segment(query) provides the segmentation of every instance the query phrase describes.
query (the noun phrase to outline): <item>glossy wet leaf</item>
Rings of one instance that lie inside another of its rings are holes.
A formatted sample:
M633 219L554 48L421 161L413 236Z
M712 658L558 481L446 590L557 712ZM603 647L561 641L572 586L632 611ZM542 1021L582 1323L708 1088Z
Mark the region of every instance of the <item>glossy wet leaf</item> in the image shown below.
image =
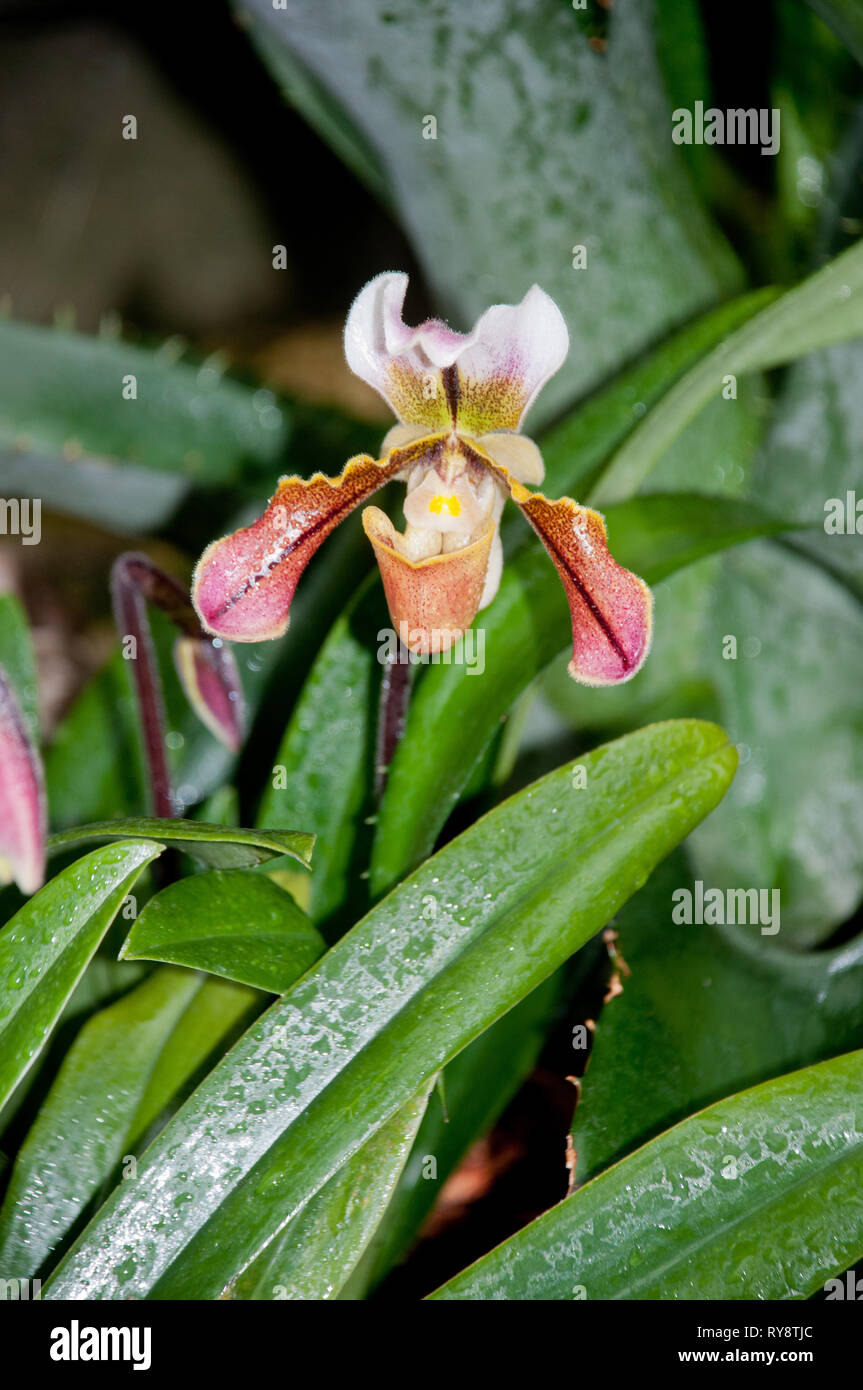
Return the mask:
M310 877L291 871L285 881L316 922L323 922L346 906L351 888L358 892L358 847L371 836L360 823L371 812L377 697L380 676L378 632L390 624L380 586L369 580L336 621L311 668L278 750L258 812L257 821L272 827L300 823L315 835L314 869Z
M525 996L596 932L662 859L723 796L737 760L722 732L712 725L684 722L652 727L586 755L587 789L573 790L571 768L565 766L513 797L450 843L374 909L257 1022L160 1135L139 1167L140 1187L116 1191L55 1274L50 1296L218 1296L361 1145L469 1041ZM137 1194L148 1191L146 1208Z
M382 892L429 852L469 776L473 763L527 685L566 647L570 639L569 615L558 577L543 548L530 543L506 565L497 598L480 617L485 634L485 671L471 676L465 666L430 666L414 694L406 730L392 765L379 816L372 863L372 890ZM650 496L623 505L622 545L616 543L617 507L606 512L612 554L627 568L638 568L649 584L671 570L670 550L678 567L756 534L760 524L774 530L775 523L729 499L695 497L666 499ZM669 515L677 506L687 527L669 538ZM428 746L435 747L435 759L424 757Z
M694 1111L732 1092L863 1044L863 937L828 951L803 953L769 945L758 923L725 927L672 922L673 893L683 887L694 893L693 879L681 855L667 860L615 920L619 945L631 973L623 982L623 993L609 1002L600 1015L573 1127L578 1155L577 1178L582 1183L648 1139Z
M437 1291L434 1298L543 1300L606 1299L783 1299L808 1297L863 1255L863 1196L859 1182L863 1145L863 1053L857 1051L731 1096L664 1133L559 1204Z
M448 1064L443 1074L443 1099L437 1088L432 1091L413 1148L378 1228L345 1296L354 1298L364 1296L405 1256L448 1179L474 1142L488 1132L533 1069L546 1038L562 996L562 971L558 971L483 1033ZM429 1171L428 1156L435 1158L434 1176Z
M88 1019L70 1048L16 1158L0 1215L0 1265L35 1276L48 1256L64 1239L120 1162L134 1153L143 1133L223 1035L247 1012L255 996L251 991L204 979L195 973L167 968L155 971L127 995ZM205 1040L199 1036L201 1019L209 1020ZM135 1181L131 1167L121 1179Z
M600 506L626 499L636 492L672 442L713 396L720 397L728 375L736 376L781 365L821 349L863 336L863 244L855 245L750 318L677 381L637 429L633 431L604 468L587 501Z
M411 1149L426 1108L429 1087L425 1086L363 1145L325 1185L250 1266L232 1288L232 1297L249 1300L324 1300L337 1298L356 1266L386 1210Z
M137 918L121 952L121 958L154 960L192 967L274 993L282 993L326 950L323 939L289 894L265 876L238 870L213 870L172 883L147 902Z
M0 934L0 1105L33 1063L108 927L144 866L160 855L163 845L150 841L128 840L92 852L62 871L16 913Z
M305 865L310 863L314 840L312 836L300 831L257 830L206 824L191 820L138 817L99 822L55 833L49 840L49 853L56 853L90 841L137 837L151 839L184 851L203 864L216 867L233 868L258 864L276 856L288 855Z

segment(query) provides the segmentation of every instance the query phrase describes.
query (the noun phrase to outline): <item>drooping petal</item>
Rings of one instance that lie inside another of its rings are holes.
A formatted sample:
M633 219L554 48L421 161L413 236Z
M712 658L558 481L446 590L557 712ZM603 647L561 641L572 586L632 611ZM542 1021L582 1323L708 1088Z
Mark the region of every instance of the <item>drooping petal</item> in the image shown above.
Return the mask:
M4 672L0 667L0 882L16 881L22 893L29 895L37 891L44 881L46 814L43 771L40 757L31 737L17 699Z
M427 441L421 440L392 451L379 461L363 454L351 459L337 479L318 474L307 480L296 477L283 478L263 515L255 523L211 544L198 561L193 580L192 600L207 632L232 641L256 642L281 636L287 628L291 601L298 581L312 555L345 516L391 478L410 465L426 451Z
M542 386L561 365L569 348L566 324L554 301L535 284L518 305L495 305L485 311L470 334L457 334L441 321L431 318L413 329L403 322L402 310L409 277L401 273L385 272L366 285L353 304L345 328L345 352L350 368L384 397L401 421L437 430L453 427L472 435L517 428Z
M467 546L418 561L409 560L400 550L398 533L390 520L379 508L372 506L362 511L363 526L373 546L380 569L393 626L401 641L412 651L425 655L447 651L473 622L482 598L492 545L497 529L491 519L479 538Z
M217 739L233 752L239 751L244 731L244 709L241 684L235 660L230 648L220 644L220 640L204 637L179 636L175 641L173 652L175 666L185 694L196 714Z
M511 494L546 547L562 579L571 610L573 643L573 655L567 670L576 681L593 686L617 684L631 679L641 667L649 650L652 632L652 593L643 580L617 563L608 551L606 527L602 515L567 498L551 501L514 483Z

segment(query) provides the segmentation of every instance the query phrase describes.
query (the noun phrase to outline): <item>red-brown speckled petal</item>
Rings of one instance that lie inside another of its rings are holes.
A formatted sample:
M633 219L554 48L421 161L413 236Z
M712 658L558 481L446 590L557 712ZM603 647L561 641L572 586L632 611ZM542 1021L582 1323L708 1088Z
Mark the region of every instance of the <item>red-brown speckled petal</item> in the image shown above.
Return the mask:
M608 550L606 529L602 515L567 498L549 502L542 494L532 494L516 483L511 493L547 549L561 577L570 606L572 621L573 655L568 667L569 675L585 685L598 686L622 683L636 674L648 654L652 632L652 593L643 580L617 563Z
M211 544L198 561L193 580L192 598L202 624L209 633L233 641L255 642L280 637L288 627L290 606L299 578L313 554L343 518L385 483L426 453L430 441L423 439L391 451L380 461L364 455L351 459L337 479L318 474L307 480L296 477L283 478L263 515L255 523Z

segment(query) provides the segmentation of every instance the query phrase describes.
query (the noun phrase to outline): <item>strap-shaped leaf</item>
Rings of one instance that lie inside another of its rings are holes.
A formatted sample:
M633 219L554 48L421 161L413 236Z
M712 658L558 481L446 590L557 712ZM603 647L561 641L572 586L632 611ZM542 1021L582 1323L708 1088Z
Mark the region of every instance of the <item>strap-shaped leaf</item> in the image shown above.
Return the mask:
M32 1278L71 1228L122 1158L132 1154L153 1120L219 1041L249 1010L256 997L251 990L202 977L194 972L167 968L156 970L131 992L90 1018L77 1036L15 1160L0 1217L0 1264Z
M250 1300L285 1299L326 1300L338 1297L367 1246L391 1200L425 1112L429 1088L428 1083L356 1152L285 1228L245 1272L232 1290L233 1297Z
M720 395L725 377L776 367L833 344L863 336L863 242L859 242L785 294L763 308L689 370L630 435L604 469L588 500L600 507L632 496L676 437L714 395Z
M259 1021L203 1083L141 1161L138 1184L119 1187L59 1268L50 1287L52 1297L217 1297L360 1146L469 1041L526 995L597 931L664 857L721 798L733 774L737 755L714 725L683 721L646 728L583 758L588 786L573 788L572 769L564 766L510 799L445 847L363 919Z
M184 851L201 863L213 867L232 868L257 864L276 856L288 855L308 867L315 837L304 832L255 830L206 824L190 820L141 817L99 822L59 832L49 838L48 853L55 853L90 841L128 838L151 839Z
M809 1296L863 1255L863 1208L860 1197L860 1174L863 1157L863 1052L858 1051L741 1092L680 1123L575 1193L438 1290L433 1297L448 1299L774 1299Z
M90 959L143 867L160 854L164 846L156 841L139 839L114 844L82 857L50 881L23 906L0 933L0 1105L4 1102L34 1061Z

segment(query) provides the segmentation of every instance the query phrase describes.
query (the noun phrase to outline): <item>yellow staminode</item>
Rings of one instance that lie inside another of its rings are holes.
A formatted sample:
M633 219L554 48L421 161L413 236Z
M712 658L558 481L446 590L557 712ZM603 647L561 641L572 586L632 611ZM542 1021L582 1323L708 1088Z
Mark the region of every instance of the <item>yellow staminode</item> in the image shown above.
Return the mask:
M445 506L451 516L456 517L460 515L461 509L460 501L456 495L452 495L448 497L438 494L431 498L429 504L429 511L435 514L440 514Z

